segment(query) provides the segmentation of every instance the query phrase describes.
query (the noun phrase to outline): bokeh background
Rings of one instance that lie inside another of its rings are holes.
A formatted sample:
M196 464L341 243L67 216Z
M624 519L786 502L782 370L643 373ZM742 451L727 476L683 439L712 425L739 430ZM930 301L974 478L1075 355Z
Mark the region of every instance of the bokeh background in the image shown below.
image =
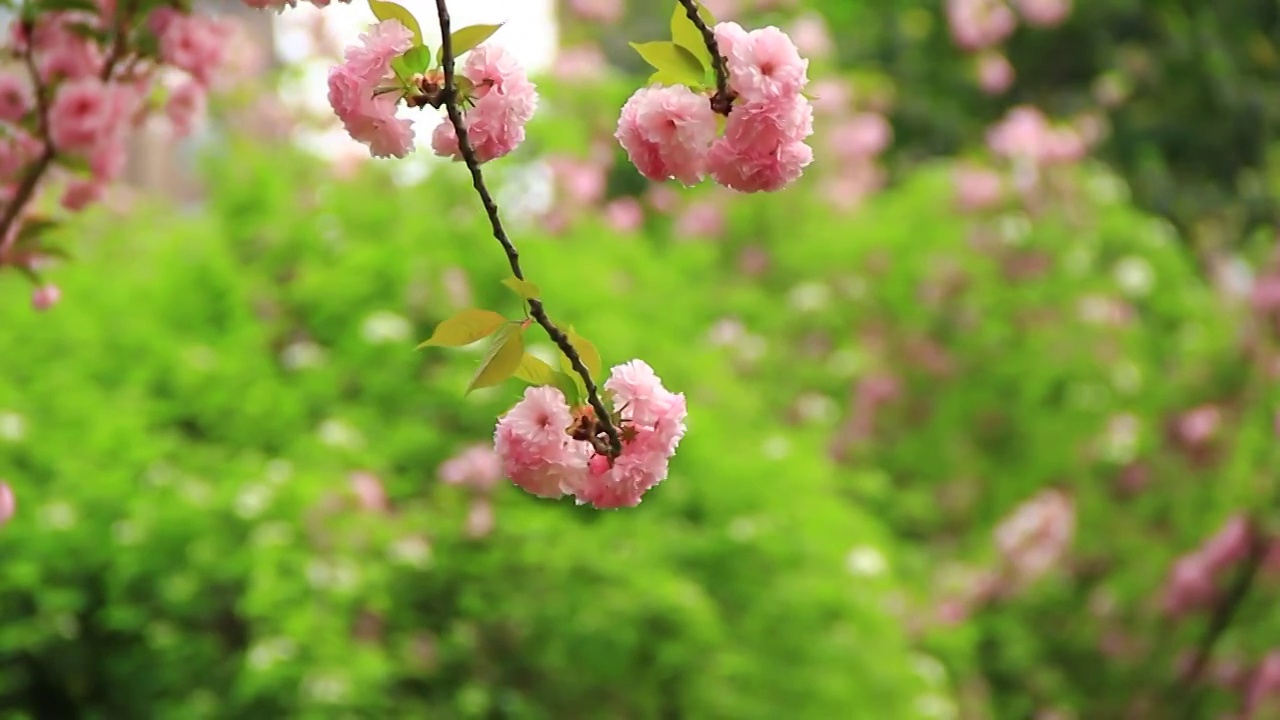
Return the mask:
M663 38L671 5L647 0L454 2L460 22L510 21L497 36L535 69L543 104L523 148L489 169L518 245L554 316L593 340L609 365L640 357L690 400L690 428L666 480L633 511L603 512L533 499L500 478L488 446L494 419L522 392L516 383L462 397L477 354L413 350L438 321L469 305L516 312L502 257L461 168L420 155L400 163L373 161L337 134L322 100L324 70L372 17L362 5L264 15L229 4L211 8L245 20L238 67L201 134L176 145L158 125L136 139L128 187L60 233L76 259L52 271L66 299L49 314L28 311L28 286L15 274L0 281L0 476L15 489L18 512L0 532L0 718L868 719L1280 718L1279 490L1280 258L1276 251L1280 82L1280 6L1271 0L1017 0L704 0L719 18L786 28L811 60L817 160L790 190L765 197L651 184L637 176L611 137L619 107L646 75L625 42Z

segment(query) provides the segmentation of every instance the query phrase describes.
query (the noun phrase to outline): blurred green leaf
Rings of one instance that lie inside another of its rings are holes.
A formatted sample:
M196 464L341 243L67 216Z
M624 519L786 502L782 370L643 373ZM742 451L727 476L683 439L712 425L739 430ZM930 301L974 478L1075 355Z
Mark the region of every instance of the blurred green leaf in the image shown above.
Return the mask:
M666 84L682 84L692 88L700 87L706 72L699 59L685 49L669 41L655 41L644 43L628 43L644 60L656 70Z
M451 50L456 58L480 45L500 29L504 25L500 23L492 25L474 25L461 28L451 33ZM437 63L443 63L443 47L437 52Z
M478 341L493 334L505 325L512 324L503 315L492 311L479 309L466 309L439 324L430 338L419 345L419 349L430 346L451 347L461 347Z
M477 389L495 386L509 378L519 369L525 356L523 338L523 326L517 323L512 323L504 326L493 339L480 364L466 389L467 394Z
M539 299L541 292L537 285L527 280L511 277L503 280L502 283L518 295L522 300Z

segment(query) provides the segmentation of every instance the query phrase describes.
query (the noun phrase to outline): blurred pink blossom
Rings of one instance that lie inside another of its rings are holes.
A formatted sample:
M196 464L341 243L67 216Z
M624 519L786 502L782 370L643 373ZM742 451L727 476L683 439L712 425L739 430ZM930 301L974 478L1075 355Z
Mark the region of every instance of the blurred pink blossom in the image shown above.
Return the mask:
M1221 423L1221 411L1214 405L1205 405L1186 412L1177 419L1175 431L1178 439L1187 446L1193 448L1203 447L1216 435Z
M999 203L1004 193L1004 181L1001 175L994 170L968 165L963 165L956 168L953 174L953 181L957 202L962 211L976 211L989 208Z
M830 55L833 49L833 42L826 21L822 15L815 13L807 13L795 19L787 32L803 56L811 58L821 58Z
M1280 694L1280 650L1273 650L1264 657L1253 674L1245 699L1242 720L1250 720L1264 705L1264 703Z
M643 224L645 216L643 208L635 198L629 197L622 197L609 202L604 211L605 221L614 230L623 233L636 232Z
M566 199L576 204L594 204L603 197L606 185L606 172L604 167L598 163L567 157L552 158L549 163L559 183L564 190Z
M832 128L828 136L828 142L833 152L844 161L857 160L877 156L887 148L892 139L892 127L884 116L876 113L860 113L840 123Z
M1014 0L1018 12L1027 24L1036 27L1051 27L1062 23L1070 14L1072 7L1071 0Z
M983 92L989 95L1000 95L1009 89L1015 80L1016 74L1012 65L1004 55L998 52L985 52L978 58L977 67L978 83Z
M8 523L12 518L16 511L16 501L15 496L11 488L7 483L0 481L0 527Z
M473 539L484 537L491 533L496 523L492 506L488 500L479 499L473 501L468 512L466 523L466 534Z
M1051 489L1042 492L1021 505L997 526L994 532L997 547L1018 580L1028 582L1047 573L1060 561L1071 543L1075 529L1075 507L1072 498L1061 490Z
M597 45L591 44L582 44L571 47L561 49L556 56L552 73L558 80L579 81L586 81L597 80L605 76L609 63Z
M361 509L372 512L386 512L389 508L388 500L384 489L379 479L371 473L360 471L351 474L349 478Z
M842 113L853 103L853 90L846 81L836 78L820 78L813 82L808 91L812 98L812 105L816 113L827 115Z
M622 0L569 0L568 4L571 11L582 19L607 24L616 23L621 19L625 8Z
M1253 531L1247 519L1242 515L1236 515L1228 519L1219 531L1209 538L1198 548L1178 559L1173 566L1163 592L1163 605L1166 613L1176 617L1206 607L1216 596L1218 578L1233 565L1244 559L1250 551L1254 541Z
M947 0L946 10L953 41L964 50L980 50L1000 43L1016 29L1017 19L1014 13L1004 0Z
M438 472L439 479L447 484L468 486L483 493L491 490L502 478L501 461L489 445L472 445L440 465Z
M675 229L676 235L681 238L717 238L724 232L724 213L720 206L712 202L702 201L693 203L686 207L677 219Z

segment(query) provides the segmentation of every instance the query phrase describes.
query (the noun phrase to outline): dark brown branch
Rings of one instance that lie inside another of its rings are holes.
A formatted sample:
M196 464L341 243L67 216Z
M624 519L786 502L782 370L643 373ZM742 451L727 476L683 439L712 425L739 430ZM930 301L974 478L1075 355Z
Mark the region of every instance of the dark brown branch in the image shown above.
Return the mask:
M524 279L517 250L508 237L502 223L497 206L485 183L479 163L471 146L456 94L455 75L455 60L452 48L450 18L445 0L436 0L442 43L442 61L444 76L444 104L457 136L459 151L471 175L474 188L479 195L490 222L494 237L502 245L512 272L516 278ZM586 388L589 402L608 438L613 458L621 453L621 439L588 369L565 333L550 320L540 300L530 298L528 305L532 316L569 360L574 370L582 379Z
M707 49L711 56L716 79L716 92L711 101L712 109L719 114L727 116L730 111L734 96L728 85L729 75L725 58L722 55L713 31L700 15L697 0L678 0L685 10L687 16L701 34Z

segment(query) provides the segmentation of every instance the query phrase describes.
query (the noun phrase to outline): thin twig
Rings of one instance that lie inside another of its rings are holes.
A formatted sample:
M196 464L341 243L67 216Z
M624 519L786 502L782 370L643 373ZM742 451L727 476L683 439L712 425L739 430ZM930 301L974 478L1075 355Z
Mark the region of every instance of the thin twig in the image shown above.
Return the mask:
M517 250L507 235L502 223L497 206L485 183L481 169L469 140L455 90L455 60L452 48L450 18L445 0L436 0L442 43L442 61L444 76L444 103L457 137L459 151L471 175L474 188L479 195L490 222L494 237L502 245L512 272L517 279L524 279ZM606 434L614 457L621 453L622 445L618 430L614 425L588 369L566 334L550 320L540 300L528 299L528 305L532 316L569 360L574 370L582 379L586 388L589 402L597 417L597 421Z
M712 110L726 117L729 113L735 96L728 87L729 75L726 61L721 52L713 31L706 23L700 14L697 0L677 0L685 9L687 16L699 31L711 57L716 78L716 92L711 101Z

